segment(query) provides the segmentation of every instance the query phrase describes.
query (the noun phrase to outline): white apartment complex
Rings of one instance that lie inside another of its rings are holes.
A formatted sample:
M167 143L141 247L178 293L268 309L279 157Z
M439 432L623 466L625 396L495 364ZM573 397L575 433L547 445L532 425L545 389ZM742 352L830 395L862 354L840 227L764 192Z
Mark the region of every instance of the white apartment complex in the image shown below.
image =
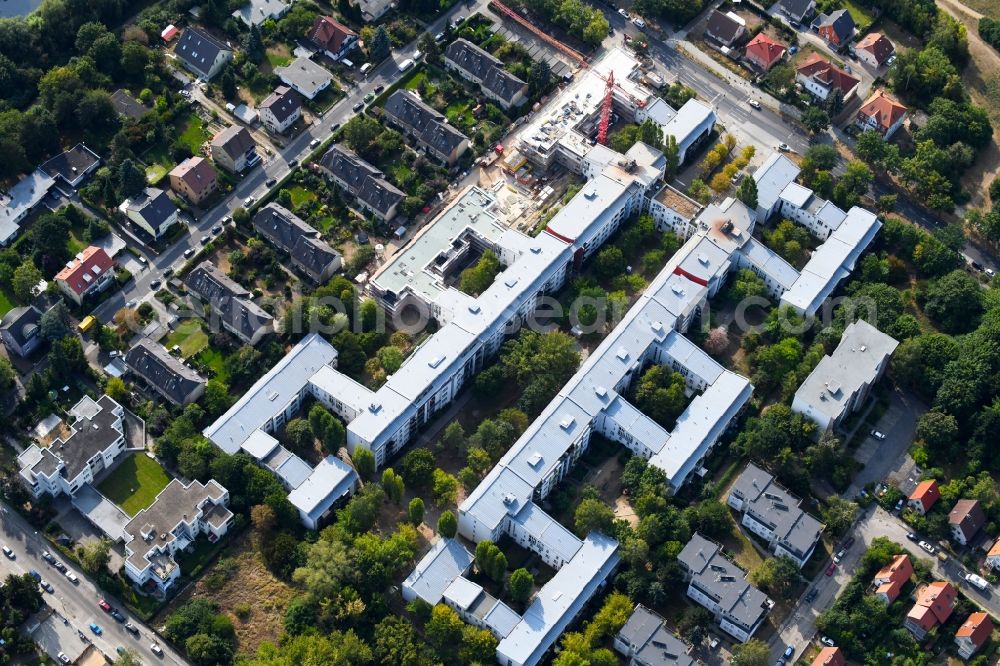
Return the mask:
M134 584L164 594L182 574L174 556L192 544L200 534L205 534L213 543L226 534L233 521L233 515L227 507L229 499L228 491L213 479L206 484L193 480L186 485L174 478L157 496L152 505L139 511L124 527L125 541L125 573Z
M127 449L124 413L124 408L109 396L103 395L97 401L85 395L70 411L73 421L69 426L70 436L56 438L49 447L40 447L33 443L18 456L21 480L35 499L46 495L57 496L63 494L74 496L81 487L94 481L95 476L103 470L112 466L113 462Z

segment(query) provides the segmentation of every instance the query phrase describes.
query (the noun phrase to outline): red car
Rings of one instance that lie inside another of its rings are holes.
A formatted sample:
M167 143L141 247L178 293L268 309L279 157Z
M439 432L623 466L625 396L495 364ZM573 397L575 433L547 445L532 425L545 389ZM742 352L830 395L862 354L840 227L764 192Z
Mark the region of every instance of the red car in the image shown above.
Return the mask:
M106 612L110 612L111 611L111 607L109 603L104 600L103 598L99 600L99 605L102 610Z
M836 563L831 562L831 563L825 572L826 576L832 576L833 572L835 571L837 567Z

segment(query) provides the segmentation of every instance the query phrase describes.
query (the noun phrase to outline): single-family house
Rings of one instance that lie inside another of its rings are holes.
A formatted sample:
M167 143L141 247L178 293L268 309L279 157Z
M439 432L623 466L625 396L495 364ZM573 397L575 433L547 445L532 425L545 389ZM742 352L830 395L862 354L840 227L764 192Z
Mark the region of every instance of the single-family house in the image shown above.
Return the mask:
M217 176L215 170L209 161L199 156L194 156L186 159L173 168L169 173L169 182L172 190L183 197L196 206L201 204L217 190Z
M745 50L745 59L764 72L768 71L783 58L786 52L785 46L762 31L748 43Z
M74 188L79 186L88 175L98 168L100 161L100 157L82 143L78 143L73 147L53 157L39 167L55 179L60 180L67 185Z
M127 352L124 358L126 366L135 376L145 381L147 385L173 404L183 406L195 401L203 394L207 382L194 371L172 355L161 345L143 337Z
M801 24L805 22L815 14L816 6L815 0L779 0L777 7L778 11L787 17L792 24Z
M455 39L446 49L444 61L446 68L457 73L463 78L479 85L484 95L497 103L505 110L522 104L527 100L528 87L527 83L504 69L503 62L481 48L463 38Z
M883 89L879 89L866 100L858 110L855 125L862 131L875 130L887 140L903 125L907 116L907 108L890 95Z
M240 20L247 26L260 26L267 20L277 21L287 13L291 7L290 3L283 0L251 0L246 4L232 12L232 16Z
M332 75L323 67L304 56L300 56L288 65L284 67L279 67L274 70L281 81L304 97L311 100L331 85Z
M15 239L19 232L21 223L48 195L55 183L55 179L47 173L41 169L37 169L20 180L8 190L0 193L0 247L6 246Z
M174 52L178 59L188 68L204 80L210 80L219 73L224 65L232 59L234 52L232 48L226 43L209 34L206 30L196 27L187 27L177 42Z
M111 96L111 101L115 110L120 117L138 121L147 113L152 110L134 97L127 90L121 89L116 89Z
M855 22L847 9L839 9L827 14L821 14L814 24L817 33L833 47L839 48L847 44L853 36L855 29Z
M9 352L22 357L27 357L39 347L43 340L40 327L41 312L32 305L10 309L0 320L0 339L7 348Z
M860 83L860 79L835 66L818 54L814 53L796 68L796 81L801 84L806 91L820 100L825 101L833 91L838 90L844 100L848 100L856 91Z
M240 173L247 168L255 165L260 159L256 151L256 144L249 131L243 127L232 125L219 132L211 141L211 151L212 159L220 166L233 173Z
M739 43L747 34L745 21L733 12L722 12L714 9L708 19L704 33L705 37L721 47L731 47Z
M917 590L915 603L907 614L904 625L918 640L922 640L931 629L946 622L952 613L957 597L957 592L950 582L937 581L922 586Z
M317 16L311 28L305 33L308 39L334 61L340 60L358 44L358 34L329 16Z
M989 567L994 570L1000 569L1000 538L998 538L987 553L985 564Z
M157 188L147 187L142 194L125 201L119 206L119 210L132 222L156 239L160 238L170 227L179 221L179 212L176 206L165 192Z
M986 523L986 515L979 501L972 499L959 499L950 512L948 518L952 539L960 545L968 545L973 538Z
M371 23L379 19L391 9L396 7L396 0L360 0L354 5L361 10L362 20L366 23Z
M874 68L880 67L886 64L889 59L895 54L895 49L892 43L884 34L877 32L873 32L867 34L854 45L853 49L858 58L863 62Z
M908 498L907 505L909 508L921 515L926 515L940 497L940 491L935 479L922 481L918 484Z
M825 646L818 654L812 662L811 666L845 666L846 662L843 652L839 647L831 646Z
M426 104L410 91L396 90L386 99L383 109L384 117L409 137L416 140L417 145L439 160L451 166L457 161L458 157L468 149L470 143L467 137L448 123L446 117Z
M262 101L258 108L259 118L267 129L277 134L281 134L288 130L301 116L301 101L298 94L294 92L287 86L278 86L269 96Z
M55 281L61 292L76 304L81 305L84 299L89 296L100 292L114 281L114 262L104 249L93 245L88 247L69 260L66 264L55 276Z
M874 595L888 605L893 603L899 595L903 587L909 580L914 572L911 560L907 554L899 554L888 564L877 572L872 583L875 589Z
M957 631L954 639L959 655L964 659L969 659L989 641L993 630L993 624L989 615L981 610L970 614L965 621Z

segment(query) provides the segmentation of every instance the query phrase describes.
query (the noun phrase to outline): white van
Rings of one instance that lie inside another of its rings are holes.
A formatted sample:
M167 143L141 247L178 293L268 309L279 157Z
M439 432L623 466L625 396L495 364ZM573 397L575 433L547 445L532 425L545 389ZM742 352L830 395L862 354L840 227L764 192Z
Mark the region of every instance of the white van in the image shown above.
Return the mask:
M398 63L398 68L400 72L404 72L413 67L414 65L414 60L408 58Z
M364 63L360 68L359 72L363 75L367 75L367 74L372 68L372 64L370 63Z
M981 591L985 591L990 587L989 582L980 576L979 575L970 573L965 576L966 581Z
M632 22L637 28L641 29L645 29L645 23L643 19L639 17L632 18Z

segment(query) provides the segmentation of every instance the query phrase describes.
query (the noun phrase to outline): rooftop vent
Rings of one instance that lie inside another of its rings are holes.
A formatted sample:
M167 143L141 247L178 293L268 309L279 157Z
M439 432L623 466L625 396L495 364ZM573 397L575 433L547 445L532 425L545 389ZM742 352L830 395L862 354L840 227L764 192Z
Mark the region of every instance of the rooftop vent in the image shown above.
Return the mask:
M663 331L663 327L662 323L658 322L652 322L651 325L652 330L657 333L662 333Z
M541 454L537 452L533 452L531 456L527 460L528 464L533 468L537 468L540 464L542 462L543 458Z
M445 357L441 355L438 355L431 359L428 364L430 368L437 368L443 361Z
M538 246L532 246L530 249L531 252L535 254L539 254L541 252L541 248Z
M671 287L671 291L676 295L680 297L684 295L684 290L680 285L674 284Z
M502 500L504 505L509 506L515 502L515 498L513 494L509 493L504 493Z
M616 352L616 357L623 361L627 361L629 357L627 350L623 347L619 347Z
M378 414L382 409L382 405L377 402L372 402L369 406L369 411L374 414Z
M280 395L275 391L270 392L267 397L269 401L273 401L277 399Z
M699 262L703 265L708 266L709 264L709 260L706 254L700 253L697 258Z
M573 425L575 421L574 417L567 415L560 422L560 427L565 430L569 430Z
M481 310L480 306L478 304L474 303L474 304L469 305L468 309L470 313L475 314L479 314Z
M607 395L607 390L602 386L597 386L593 389L596 395L601 398L605 398Z
M519 278L513 277L505 280L504 283L508 288L513 288L517 283Z

